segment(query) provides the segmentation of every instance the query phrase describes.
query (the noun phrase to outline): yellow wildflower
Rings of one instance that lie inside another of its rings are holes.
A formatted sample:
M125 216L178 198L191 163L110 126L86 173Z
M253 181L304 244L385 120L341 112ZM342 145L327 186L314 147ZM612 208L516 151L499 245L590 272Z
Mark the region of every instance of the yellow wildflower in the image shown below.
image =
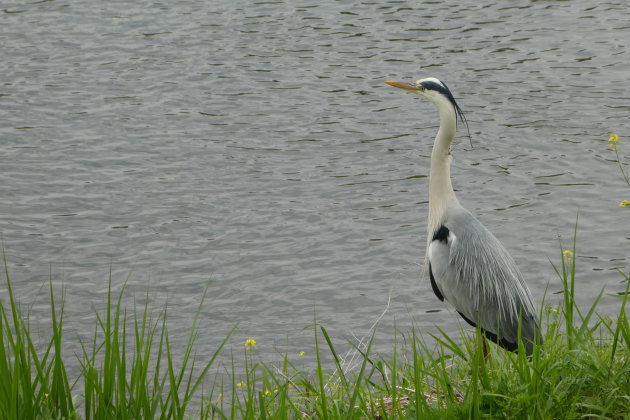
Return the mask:
M247 339L244 344L244 345L246 348L246 350L250 350L254 348L256 348L257 343L256 342L254 339Z
M242 382L240 382L235 385L240 388L244 386L245 384Z
M626 200L624 200L620 202L620 206L624 208L630 204L630 201Z
M268 396L271 395L271 391L268 389L264 392L264 396Z
M615 134L611 134L608 141L609 141L609 145L613 151L617 151L617 143L619 140L619 136Z
M573 255L572 251L568 250L565 250L563 253L564 257L566 258L567 262L571 262L572 257Z
M46 399L47 398L49 397L49 394L47 393L44 394Z
M305 355L305 352L303 351L301 351L298 356L301 358Z

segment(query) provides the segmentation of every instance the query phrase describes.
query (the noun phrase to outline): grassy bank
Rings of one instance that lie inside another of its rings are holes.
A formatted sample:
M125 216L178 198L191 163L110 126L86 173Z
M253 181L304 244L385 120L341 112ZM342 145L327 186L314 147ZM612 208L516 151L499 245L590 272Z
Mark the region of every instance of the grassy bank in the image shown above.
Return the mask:
M628 286L625 294L619 294L620 311L612 318L598 316L597 307L604 295L600 293L589 308L582 309L574 305L576 254L574 250L564 252L556 269L564 289L564 300L556 309L546 306L540 311L545 325L545 345L535 349L532 359L491 346L489 360L485 362L477 332L462 332L463 338L441 334L434 338L437 343L428 347L416 331L405 332L393 346L391 360L382 360L370 354L374 335L357 347L352 361L342 359L333 345L325 328L314 323L313 334L317 364L310 372L297 367L300 356L285 356L282 363L268 364L256 356L255 341L247 340L238 374L234 362L224 368L232 379L226 383L212 377L219 354L234 330L227 335L209 360L194 360L195 340L203 297L191 329L184 356L174 361L169 335L166 309L154 318L150 307L124 308L121 303L125 288L115 297L108 293L106 307L98 314L92 340L81 343L80 377L69 379L65 365L74 355L64 354L64 341L76 338L63 336L63 299L54 298L52 285L49 289L53 336L44 348L37 346L26 314L21 312L13 292L6 260L4 281L9 293L0 300L0 418L83 418L87 419L192 418L240 418L263 419L315 418L320 419L383 418L630 418L630 327L627 316Z

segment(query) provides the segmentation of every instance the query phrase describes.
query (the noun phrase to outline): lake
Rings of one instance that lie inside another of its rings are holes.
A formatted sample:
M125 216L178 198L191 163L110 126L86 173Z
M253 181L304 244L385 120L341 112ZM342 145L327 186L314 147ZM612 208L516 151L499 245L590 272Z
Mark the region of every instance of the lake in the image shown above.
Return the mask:
M171 341L183 345L205 286L209 293L202 311L198 355L208 356L236 322L241 322L231 347L238 356L247 337L257 339L259 355L267 360L305 350L304 363L313 363L313 319L325 326L343 351L351 341L368 336L372 325L380 319L374 346L378 352L391 351L395 327L400 337L414 323L422 334L459 331L460 319L435 297L423 269L428 191L429 158L439 119L432 104L383 84L386 79L414 80L434 75L447 83L468 118L472 142L462 126L454 145L453 182L459 199L507 246L523 272L537 304L558 302L561 285L550 262L559 265L562 250L570 248L578 214L577 301L587 306L604 286L611 295L626 289L618 270L629 273L630 209L618 205L630 196L607 141L611 133L620 134L620 154L630 163L630 71L630 10L625 2L560 1L404 2L190 0L173 4L140 0L135 2L59 1L5 2L0 13L0 235L17 297L30 311L34 329L46 336L50 318L47 287L50 276L59 295L64 287L67 355L81 352L77 339L91 336L97 311L104 307L110 270L114 292L127 281L126 306L148 294L156 311L167 303ZM603 313L614 314L617 300L606 294L599 307ZM6 280L0 286L4 302Z

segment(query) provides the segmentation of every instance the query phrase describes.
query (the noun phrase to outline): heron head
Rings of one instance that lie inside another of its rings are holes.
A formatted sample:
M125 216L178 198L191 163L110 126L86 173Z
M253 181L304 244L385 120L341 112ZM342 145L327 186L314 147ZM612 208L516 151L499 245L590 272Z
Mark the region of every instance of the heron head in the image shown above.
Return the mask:
M451 104L456 111L459 108L452 94L445 83L434 77L430 77L417 80L414 84L401 81L385 81L386 84L412 92L432 102L439 108L446 104Z
M467 123L463 112L455 100L451 92L445 83L434 77L430 77L417 80L414 84L401 81L385 81L386 84L412 92L432 102L440 109L453 109L462 122Z

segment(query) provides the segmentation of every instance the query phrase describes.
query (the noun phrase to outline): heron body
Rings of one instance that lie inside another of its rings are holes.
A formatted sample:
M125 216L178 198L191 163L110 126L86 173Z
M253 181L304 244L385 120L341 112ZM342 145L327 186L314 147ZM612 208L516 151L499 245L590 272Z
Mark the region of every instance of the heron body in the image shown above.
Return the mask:
M429 204L427 258L429 275L433 291L439 299L448 301L469 324L480 327L485 336L499 345L511 351L518 350L519 320L521 335L527 354L531 354L538 334L539 324L529 289L512 257L493 234L459 203L453 189L450 176L451 154L451 145L456 133L458 114L465 122L465 117L447 86L436 78L419 79L415 84L387 80L387 84L413 92L435 104L440 114L440 126L432 149L429 185Z

